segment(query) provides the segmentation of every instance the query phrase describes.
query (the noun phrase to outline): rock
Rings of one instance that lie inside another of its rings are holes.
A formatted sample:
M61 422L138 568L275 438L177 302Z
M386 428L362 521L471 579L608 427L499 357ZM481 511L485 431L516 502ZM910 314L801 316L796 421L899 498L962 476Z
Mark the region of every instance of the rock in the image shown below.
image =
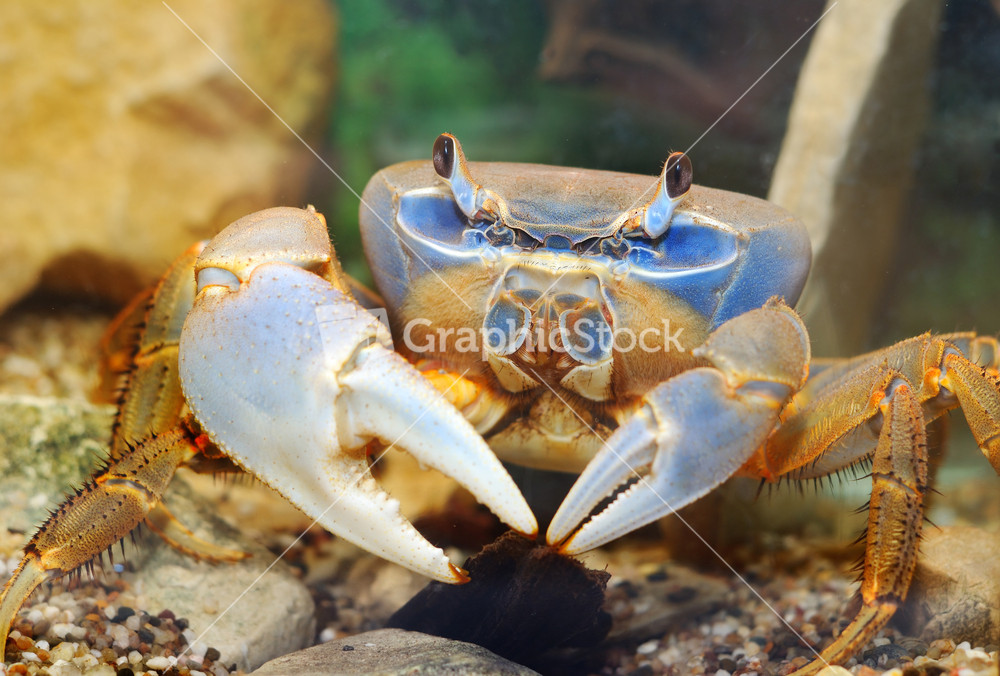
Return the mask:
M861 348L882 288L913 177L914 158L923 129L928 105L928 89L925 76L930 70L942 4L937 0L895 0L874 3L863 0L842 0L819 23L800 76L768 199L796 213L807 227L815 250L811 276L798 306L810 329L814 354L825 356L856 353Z
M170 508L186 526L203 538L220 545L248 552L253 556L235 564L225 563L216 565L196 561L170 547L154 536L149 538L148 557L136 560L149 610L171 609L177 617L185 618L199 641L217 649L221 655L218 661L226 665L236 664L239 669L250 670L277 656L312 645L315 635L314 603L308 590L287 565L280 561L271 567L277 557L265 548L241 538L237 530L212 515L208 506L196 498L182 478L174 477L167 499Z
M904 631L919 636L926 641L945 636L957 641L968 641L974 646L996 645L1000 639L1000 535L969 527L950 527L936 528L928 526L924 530L918 561L906 603L897 612L894 621Z
M900 645L889 643L864 651L859 660L869 667L884 669L893 666L899 665L907 661L911 661L910 653Z
M308 590L282 562L270 567L275 557L266 549L241 537L236 529L215 516L203 500L197 499L182 477L176 475L164 499L178 519L200 537L221 545L253 554L240 563L214 565L196 561L168 546L152 533L142 539L142 546L128 556L137 571L130 579L132 588L144 599L147 611L154 615L165 609L188 621L194 639L220 650L220 662L248 670L274 657L310 645L315 635L314 605ZM80 485L104 456L113 413L112 407L31 397L0 397L0 522L29 536L70 487Z
M25 396L0 395L0 521L8 530L31 533L47 516L50 511L72 487L80 485L106 455L114 409L110 406L93 405L83 402Z
M610 573L589 569L577 560L559 553L553 548L510 531L463 564L471 579L463 586L432 582L391 617L387 626L476 643L506 658L534 666L550 651L568 648L592 647L606 637L611 625L611 616L601 608Z
M154 280L192 241L212 235L235 218L278 203L299 206L312 155L227 67L227 63L297 132L311 139L323 121L333 85L335 24L330 3L318 0L289 4L274 0L248 4L223 0L205 2L137 3L124 7L112 0L0 4L0 81L4 82L5 110L0 121L0 261L0 311L42 283L44 289L100 296L120 304ZM200 38L219 53L214 56Z
M528 676L537 672L504 659L477 645L396 629L384 629L333 641L272 660L253 672L251 676L325 676L366 674L419 676L475 674L485 676Z

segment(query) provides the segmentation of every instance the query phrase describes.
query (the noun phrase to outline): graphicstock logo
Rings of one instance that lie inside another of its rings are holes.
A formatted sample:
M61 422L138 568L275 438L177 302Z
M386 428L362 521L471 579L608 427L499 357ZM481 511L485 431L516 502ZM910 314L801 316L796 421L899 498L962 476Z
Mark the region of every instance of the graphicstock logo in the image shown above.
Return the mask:
M508 354L521 348L534 352L565 352L578 359L582 356L595 361L605 358L613 351L621 353L638 349L648 353L667 352L672 350L685 351L680 339L684 327L672 330L669 318L663 318L661 327L647 327L637 332L628 328L611 328L605 321L598 322L585 318L576 321L572 326L535 324L533 328L512 319L506 321L506 328L494 325L487 327L435 327L429 319L419 318L409 321L403 328L402 339L407 349L416 354L438 354L448 352L481 354L485 360L487 350L501 354Z
M569 327L557 324L549 325L536 322L532 327L509 319L505 327L494 325L487 327L436 327L428 318L415 318L404 324L401 337L407 350L418 355L450 353L477 354L486 359L487 353L508 354L520 349L536 352L568 353L575 358L596 361L610 356L611 352L627 353L637 349L647 353L686 351L680 339L685 327L672 328L669 317L662 319L660 326L650 326L638 331L625 327L612 329L606 322L582 318ZM388 328L388 312L382 308L363 310L355 306L328 306L317 307L316 313L324 343L329 347L338 343L346 332L375 328L381 339L391 344Z

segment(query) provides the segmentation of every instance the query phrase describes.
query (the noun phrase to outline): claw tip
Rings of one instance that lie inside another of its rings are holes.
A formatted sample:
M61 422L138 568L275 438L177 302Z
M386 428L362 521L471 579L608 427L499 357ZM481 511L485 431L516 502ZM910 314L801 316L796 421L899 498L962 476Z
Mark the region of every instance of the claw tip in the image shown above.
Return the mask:
M449 562L449 568L455 579L455 584L465 584L469 582L471 578L466 570Z

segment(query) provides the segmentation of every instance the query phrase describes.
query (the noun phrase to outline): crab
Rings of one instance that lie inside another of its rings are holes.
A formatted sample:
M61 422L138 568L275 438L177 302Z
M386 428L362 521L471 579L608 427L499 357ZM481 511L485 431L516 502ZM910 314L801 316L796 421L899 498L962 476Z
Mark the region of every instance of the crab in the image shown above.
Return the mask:
M1000 349L995 339L968 333L919 336L867 355L843 360L811 360L808 333L793 308L811 263L809 242L800 221L779 207L748 196L692 185L691 161L683 153L670 154L659 177L526 164L468 163L456 137L443 133L433 145L432 160L401 163L376 173L362 195L360 230L380 298L352 281L340 268L321 215L313 209L273 208L247 216L181 255L161 281L116 318L105 352L127 366L108 462L89 483L66 500L32 538L0 601L0 638L5 640L15 613L38 584L83 566L144 523L177 549L216 562L245 556L198 538L171 515L161 496L182 463L201 471L247 470L331 532L386 559L443 582L462 583L468 576L414 529L368 471L372 446L397 446L455 479L512 528L534 538L537 520L501 462L580 474L548 527L546 541L570 556L600 546L693 502L734 475L770 481L818 478L870 460L872 488L858 615L801 674L849 659L886 623L907 593L916 558L927 479L925 425L959 406L989 462L1000 473ZM369 310L383 304L391 333Z

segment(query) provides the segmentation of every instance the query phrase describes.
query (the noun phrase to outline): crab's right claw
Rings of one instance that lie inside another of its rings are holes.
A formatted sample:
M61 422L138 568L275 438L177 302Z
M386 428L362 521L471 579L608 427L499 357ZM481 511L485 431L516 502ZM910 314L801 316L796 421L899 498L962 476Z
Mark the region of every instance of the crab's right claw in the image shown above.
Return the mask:
M375 317L321 277L287 261L261 262L258 256L249 267L217 254L221 246L214 240L199 261L199 293L185 325L180 348L181 381L189 405L210 437L227 455L332 532L377 555L438 580L455 583L467 578L440 550L429 543L399 514L399 503L377 486L369 471L365 448L373 438L411 453L420 462L454 478L514 529L533 537L538 525L516 485L476 431L412 365L385 346L389 338ZM271 218L273 227L303 228L309 218L297 209ZM278 239L273 230L267 230L272 241Z
M658 385L645 396L643 406L608 438L604 447L586 467L556 513L547 532L547 541L569 555L587 551L673 512L701 497L737 472L771 432L785 403L804 379L810 351L802 321L782 303L770 303L763 308L741 315L721 325L696 353L709 359L715 367L695 368ZM593 509L608 496L628 485L610 505L587 521Z

